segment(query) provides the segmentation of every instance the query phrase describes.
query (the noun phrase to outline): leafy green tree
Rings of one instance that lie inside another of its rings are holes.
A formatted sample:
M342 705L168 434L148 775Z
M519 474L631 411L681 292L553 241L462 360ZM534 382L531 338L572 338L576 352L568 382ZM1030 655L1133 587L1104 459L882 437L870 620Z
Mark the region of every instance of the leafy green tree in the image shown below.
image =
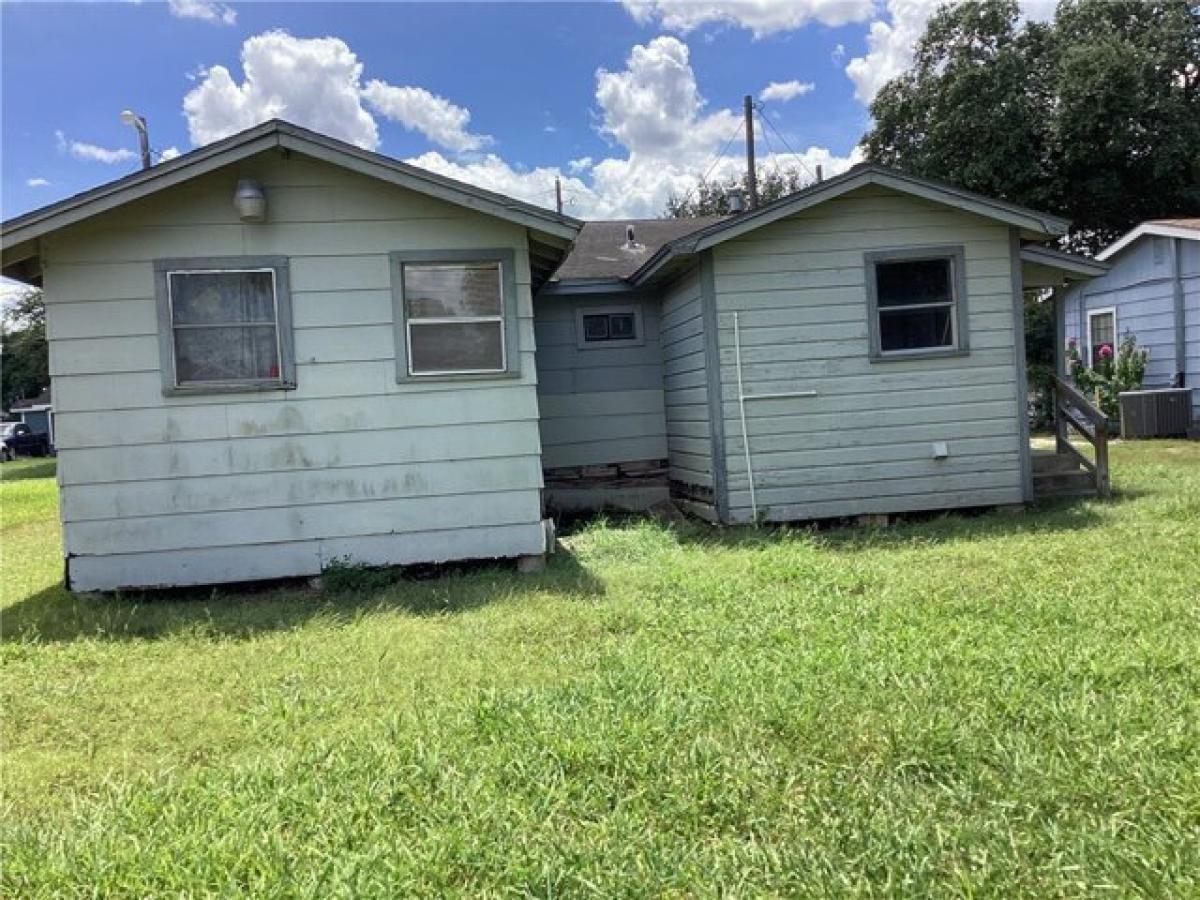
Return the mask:
M673 194L668 198L665 215L670 218L684 218L704 216L722 216L730 214L729 194L737 189L744 198L748 197L748 177L744 175L723 180L701 181L693 192L680 198ZM769 170L758 166L756 170L759 203L764 204L795 192L806 186L809 180L796 168Z
M48 348L45 329L45 306L41 290L31 289L19 295L0 315L0 401L6 409L14 401L37 394L40 390L50 384L48 366Z
M1063 0L1050 24L1021 22L1017 0L988 0L944 6L932 17L916 49L913 67L883 87L870 108L876 124L863 139L868 159L923 176L943 179L1016 203L1059 212L1074 221L1069 246L1094 251L1144 219L1194 213L1200 202L1200 4L1179 0L1149 3L1120 0Z

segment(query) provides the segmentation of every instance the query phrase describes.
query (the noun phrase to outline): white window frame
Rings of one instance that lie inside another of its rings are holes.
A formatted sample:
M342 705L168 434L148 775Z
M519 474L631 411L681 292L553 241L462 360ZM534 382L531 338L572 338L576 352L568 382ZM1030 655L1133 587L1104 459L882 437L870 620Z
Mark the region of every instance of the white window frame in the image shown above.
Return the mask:
M1112 314L1113 334L1112 348L1115 356L1119 332L1117 310L1116 306L1109 306L1095 309L1090 309L1086 311L1085 331L1087 356L1086 357L1086 365L1091 369L1094 365L1094 359L1092 339L1092 318L1108 314Z
M625 305L585 306L578 307L576 311L576 327L577 347L582 350L592 350L615 349L625 347L642 346L645 342L641 304L623 304ZM584 322L585 316L602 315L615 315L632 315L634 324L634 336L630 338L595 340L587 340Z
M194 394L251 391L285 390L294 388L296 381L291 319L290 282L287 257L229 257L225 258L174 259L155 261L155 269L159 324L160 358L164 394ZM274 326L278 377L216 380L179 381L175 336L177 331L199 328L243 327L263 327L269 325ZM273 298L273 320L257 322L223 322L179 325L175 322L172 280L175 275L211 275L257 273L270 273Z
M402 301L405 305L404 316L407 368L407 374L414 378L435 377L451 375L497 375L507 371L507 344L504 325L504 262L497 260L463 260L455 261L407 262L400 266ZM425 269L458 269L472 266L495 265L500 313L491 316L427 317L413 317L407 307L407 299L403 297L404 287L403 280L405 268L409 266ZM501 365L496 369L459 369L415 371L413 367L412 336L414 324L419 328L425 325L452 324L477 324L494 323L499 326L501 345Z
M869 357L872 362L966 355L969 351L969 344L967 306L967 285L964 248L960 245L912 247L889 250L871 251L864 254L868 320ZM926 260L946 260L949 264L950 300L933 302L880 307L878 303L877 266L892 263L914 262ZM924 310L949 306L953 341L949 345L897 350L882 350L881 312L900 312L910 310Z
M391 278L396 354L396 379L399 383L434 380L482 380L520 377L521 361L517 298L516 254L512 248L465 250L394 251L390 254ZM410 322L404 291L404 268L408 266L455 268L475 264L496 265L500 292L501 312L499 316L418 317ZM412 371L412 322L420 324L464 324L484 322L500 323L502 369L456 369L432 371Z

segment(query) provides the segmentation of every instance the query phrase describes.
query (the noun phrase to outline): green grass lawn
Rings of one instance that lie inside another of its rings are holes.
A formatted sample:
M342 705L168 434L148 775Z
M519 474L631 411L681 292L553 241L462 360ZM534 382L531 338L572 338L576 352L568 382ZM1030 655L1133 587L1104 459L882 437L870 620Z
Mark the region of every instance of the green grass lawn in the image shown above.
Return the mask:
M75 598L63 592L52 462L3 466L2 895L7 897L238 894L317 897L430 895L599 896L930 894L1003 896L1200 895L1200 443L1159 442L1113 447L1117 500L1059 505L1022 515L951 516L885 530L716 532L639 523L593 526L566 538L545 575L519 576L504 566L341 593L275 588L240 594L221 589L168 597Z

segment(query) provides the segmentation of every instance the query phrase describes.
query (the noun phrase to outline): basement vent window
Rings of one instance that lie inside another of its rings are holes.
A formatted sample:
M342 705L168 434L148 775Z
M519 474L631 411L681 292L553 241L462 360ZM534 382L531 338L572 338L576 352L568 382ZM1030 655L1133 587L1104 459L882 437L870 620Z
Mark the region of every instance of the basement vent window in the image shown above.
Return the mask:
M639 307L619 307L621 308L584 309L578 310L577 333L579 337L578 345L584 349L606 347L641 345L643 343L641 313Z
M867 254L867 290L870 308L871 354L872 359L906 358L954 354L966 351L964 301L965 291L962 252L959 248L925 248L916 250L888 251Z

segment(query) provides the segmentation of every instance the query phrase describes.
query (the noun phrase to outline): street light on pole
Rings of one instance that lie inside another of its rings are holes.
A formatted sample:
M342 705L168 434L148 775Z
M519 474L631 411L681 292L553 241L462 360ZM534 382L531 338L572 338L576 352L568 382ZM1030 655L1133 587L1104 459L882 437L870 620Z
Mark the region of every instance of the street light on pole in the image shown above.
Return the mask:
M132 126L138 131L141 160L143 169L148 169L151 165L150 147L146 120L141 116L126 108L120 114L120 119L124 124Z

